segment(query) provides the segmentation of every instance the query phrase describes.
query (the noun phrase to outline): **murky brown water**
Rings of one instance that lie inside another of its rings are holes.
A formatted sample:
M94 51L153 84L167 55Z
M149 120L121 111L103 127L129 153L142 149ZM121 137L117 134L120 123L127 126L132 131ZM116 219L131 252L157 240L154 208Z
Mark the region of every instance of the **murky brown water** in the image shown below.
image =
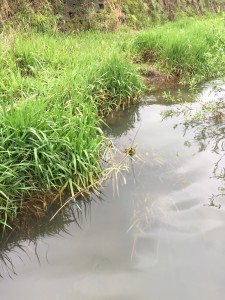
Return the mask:
M20 242L21 249L10 242L10 251L2 252L11 262L17 275L15 275L3 263L1 273L3 277L0 281L1 300L40 300L150 300L223 300L225 296L225 203L222 197L215 198L215 202L222 204L220 209L208 206L209 198L212 194L217 194L224 181L212 177L212 171L221 154L213 153L209 147L200 152L198 142L194 140L195 129L188 131L185 136L182 126L174 127L180 118L173 118L163 121L160 114L166 107L150 101L146 101L116 115L108 121L112 128L107 130L109 136L114 137L116 145L122 150L130 145L138 131L134 144L137 145L137 151L140 158L130 164L129 172L124 174L127 183L120 182L118 195L110 184L104 188L101 201L93 196L93 201L80 216L79 221L81 228L74 222L64 225L65 218L58 218L54 228L65 228L68 233L58 230L59 234L49 235L48 230L40 235L35 244L26 240ZM208 95L211 86L206 86L202 95Z

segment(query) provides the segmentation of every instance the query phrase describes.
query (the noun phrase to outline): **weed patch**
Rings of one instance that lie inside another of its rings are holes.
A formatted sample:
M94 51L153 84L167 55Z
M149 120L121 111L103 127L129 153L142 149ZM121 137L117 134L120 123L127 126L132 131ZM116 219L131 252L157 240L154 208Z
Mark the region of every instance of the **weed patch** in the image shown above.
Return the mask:
M173 23L162 25L140 33L133 43L133 50L136 56L138 56L140 61L144 61L149 63L164 71L167 75L167 77L177 77L182 83L192 83L194 84L209 78L218 77L223 76L225 69L224 27L223 24L223 19L219 18L211 19L190 19L182 19Z

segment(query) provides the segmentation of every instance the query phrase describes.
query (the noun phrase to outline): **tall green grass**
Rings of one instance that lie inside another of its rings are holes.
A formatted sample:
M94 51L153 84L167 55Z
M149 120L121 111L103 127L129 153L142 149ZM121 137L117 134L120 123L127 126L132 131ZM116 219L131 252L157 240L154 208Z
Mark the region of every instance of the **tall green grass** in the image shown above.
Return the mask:
M126 59L121 60L118 56L116 57L114 56L104 63L99 70L96 70L96 72L89 82L88 86L89 86L91 96L94 97L96 103L102 112L104 114L116 109L119 107L121 108L137 100L139 96L143 89L143 86L140 77L136 68Z
M54 35L30 33L13 33L9 35L2 35L0 45L0 223L4 226L8 226L16 216L27 200L37 199L43 202L47 195L57 195L64 189L69 190L71 195L95 182L102 176L101 158L106 148L105 138L101 130L101 117L113 109L116 109L138 98L143 88L142 81L135 68L121 51L121 35L94 33L89 33L71 36L60 34Z
M208 78L216 77L224 75L225 69L225 42L224 35L225 31L223 18L217 18L204 18L200 19L188 18L179 20L172 23L164 24L140 33L135 40L133 44L133 51L139 58L141 60L149 63L164 71L168 76L175 76L185 83L202 81Z

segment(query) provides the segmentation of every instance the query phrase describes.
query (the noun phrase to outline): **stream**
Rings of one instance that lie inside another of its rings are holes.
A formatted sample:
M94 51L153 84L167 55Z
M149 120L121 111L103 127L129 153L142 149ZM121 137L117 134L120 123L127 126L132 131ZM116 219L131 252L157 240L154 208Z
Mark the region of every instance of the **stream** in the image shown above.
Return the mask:
M137 157L129 160L129 169L118 174L118 181L112 180L104 186L99 197L92 195L89 202L81 201L79 209L75 208L65 214L60 214L50 225L47 218L44 224L33 228L32 238L28 240L15 234L1 244L0 263L0 282L1 300L73 300L207 300L223 300L225 292L225 208L224 197L219 195L224 184L223 179L212 175L216 164L223 154L214 152L209 144L204 149L198 145L205 141L196 136L196 128L183 129L179 115L163 120L160 112L168 109L169 105L164 102L161 93L146 97L137 105L116 113L107 119L109 126L104 129L108 137L112 138L117 148L121 151L133 144L136 148ZM223 89L216 93L212 85L223 87L222 82L214 82L202 86L195 99L212 99L224 96ZM209 206L211 195L215 195L215 206ZM182 91L182 97L187 97L189 91Z

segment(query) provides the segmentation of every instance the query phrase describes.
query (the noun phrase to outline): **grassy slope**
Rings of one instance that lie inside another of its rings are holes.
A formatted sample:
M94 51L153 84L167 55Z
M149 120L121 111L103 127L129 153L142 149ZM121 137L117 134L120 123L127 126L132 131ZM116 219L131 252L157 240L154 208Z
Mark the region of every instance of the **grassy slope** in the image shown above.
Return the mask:
M161 22L169 20L173 20L178 16L182 15L195 16L201 16L210 13L219 13L225 10L225 4L223 0L214 0L212 1L206 0L150 0L146 1L142 0L104 0L104 9L101 10L97 9L99 1L95 0L68 1L69 5L63 5L67 1L61 0L1 0L0 7L0 25L8 20L11 25L30 26L39 31L44 31L48 27L58 25L62 29L68 28L78 30L94 29L109 30L114 30L119 28L123 25L138 29L149 25L156 22ZM65 24L63 20L62 15L71 20Z

